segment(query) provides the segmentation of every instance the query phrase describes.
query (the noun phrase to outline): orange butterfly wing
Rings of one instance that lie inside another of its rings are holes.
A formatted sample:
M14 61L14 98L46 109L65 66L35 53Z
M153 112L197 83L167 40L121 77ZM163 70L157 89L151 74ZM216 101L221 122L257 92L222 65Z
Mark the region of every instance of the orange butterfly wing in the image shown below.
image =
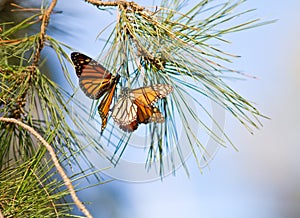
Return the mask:
M165 97L173 91L173 87L171 85L165 84L157 84L155 85L150 86L146 87L143 87L131 90L131 93L134 95L135 101L142 105L150 105L156 102L160 99Z
M157 84L152 86L146 87L144 87L132 90L132 92L135 96L136 100L135 99L135 103L138 107L137 112L137 120L139 123L143 123L156 122L160 123L164 122L164 118L163 116L157 107L152 106L153 103L166 96L173 91L173 87L171 85L163 84Z
M78 52L71 53L71 58L75 66L76 73L79 78L79 84L84 93L89 97L93 99L99 99L107 90L111 88L116 78L105 68L100 64L91 58L85 55Z
M163 116L157 107L150 106L146 106L138 105L137 107L136 116L136 120L134 120L128 124L124 125L125 124L121 124L119 127L123 130L127 132L132 132L137 129L138 125L138 124L142 123L146 124L150 122L153 122L160 123L164 122L164 118Z
M108 114L112 100L114 95L115 89L120 77L118 74L114 79L114 84L108 92L106 93L101 101L100 105L98 107L98 112L102 120L102 124L101 131L102 133L105 128L107 123Z
M164 122L164 118L163 116L157 107L151 106L144 106L138 105L137 112L137 119L138 123L144 123L146 124L152 122L160 123Z
M138 123L136 119L135 121L134 121L129 124L125 125L121 125L119 126L120 128L121 129L126 132L132 132L137 129L138 125Z

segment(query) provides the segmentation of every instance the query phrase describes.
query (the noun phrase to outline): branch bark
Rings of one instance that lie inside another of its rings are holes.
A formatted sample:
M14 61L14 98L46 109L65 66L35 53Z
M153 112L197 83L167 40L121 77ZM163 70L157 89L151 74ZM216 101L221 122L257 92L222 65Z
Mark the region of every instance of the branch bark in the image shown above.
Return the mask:
M132 1L129 2L129 1L120 0L118 1L104 2L100 0L85 0L85 1L98 7L114 7L112 6L117 7L115 6L127 8L129 7L136 11L142 11L145 9L136 3Z
M42 16L42 23L41 25L39 38L33 61L32 66L38 66L38 64L40 57L41 50L43 49L45 42L45 40L46 30L49 23L50 15L52 12L57 2L57 0L53 0L50 5L49 7Z

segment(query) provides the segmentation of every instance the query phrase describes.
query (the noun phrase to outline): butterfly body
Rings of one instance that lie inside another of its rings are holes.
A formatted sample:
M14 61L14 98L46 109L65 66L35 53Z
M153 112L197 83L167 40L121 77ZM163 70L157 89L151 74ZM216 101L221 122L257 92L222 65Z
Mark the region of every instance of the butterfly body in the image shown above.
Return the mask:
M102 124L101 131L105 129L107 122L108 114L112 101L117 83L119 83L120 75L113 76L106 68L96 61L89 57L81 53L77 52L71 53L71 58L75 66L76 73L79 79L79 85L82 90L89 98L94 99L98 99L103 97L98 107L98 111L100 116L102 120Z
M164 118L158 108L152 105L160 99L165 97L173 91L173 87L171 85L163 84L156 84L156 85L138 88L136 89L130 89L126 88L122 90L122 94L113 108L112 115L113 119L119 126L123 130L127 132L131 132L138 128L139 123L144 123L155 122L160 123L164 122Z

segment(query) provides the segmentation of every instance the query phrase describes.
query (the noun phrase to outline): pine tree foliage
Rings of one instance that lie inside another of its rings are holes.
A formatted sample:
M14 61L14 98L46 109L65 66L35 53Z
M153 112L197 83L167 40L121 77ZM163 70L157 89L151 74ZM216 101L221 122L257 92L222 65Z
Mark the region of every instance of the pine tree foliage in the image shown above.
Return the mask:
M63 199L69 195L69 192L64 185L63 181L60 178L52 162L45 157L45 149L41 148L29 159L21 163L15 163L6 168L3 168L0 173L0 191L1 195L0 198L2 215L5 217L77 217L69 213L73 205Z
M114 75L118 74L122 77L117 87L116 100L124 87L133 88L164 83L174 86L174 91L170 96L158 102L157 106L166 119L163 124L149 123L139 130L146 135L145 146L149 146L147 162L149 167L158 163L159 173L163 176L165 167L175 171L177 158L184 166L185 158L182 152L182 143L187 144L200 169L204 166L211 156L207 151L204 143L199 137L199 132L205 133L220 145L232 144L230 140L214 116L199 99L199 95L213 102L236 118L250 132L261 126L260 118L265 118L249 101L227 85L226 78L242 76L239 72L225 67L237 56L229 54L219 48L217 44L228 43L224 35L266 24L255 19L232 26L231 22L253 10L238 12L237 7L246 1L241 0L233 1L201 0L188 7L188 1L174 0L170 1L162 0L159 7L145 8L133 2L125 1L106 2L97 0L85 0L101 10L113 7L117 10L112 30L103 49L99 48L99 54L105 56L104 63ZM87 129L96 129L84 118L91 110L83 106L74 96L48 78L45 74L40 53L46 47L51 48L56 53L66 80L74 91L79 88L72 81L68 71L70 46L58 41L46 32L57 1L43 1L39 8L26 8L16 5L18 11L12 13L21 13L25 18L16 22L1 17L0 34L0 116L4 118L13 118L35 129L54 149L61 163L65 168L71 170L76 166L85 177L87 171L83 165L94 168L85 151L85 147L91 147L99 154L99 158L109 159L114 165L118 162L135 136L131 134L124 133L116 127L110 119L106 130L100 139L92 135ZM36 217L63 217L72 216L70 212L72 205L64 200L69 191L60 180L46 151L32 134L23 128L12 123L0 122L0 212L6 217L25 217L32 213ZM219 135L202 118L197 111L208 118L209 122L217 126ZM111 144L116 148L112 156L107 153L106 149ZM78 110L71 110L73 104ZM100 102L94 102L95 108ZM30 29L30 34L25 33Z
M167 118L164 125L150 123L144 134L149 135L148 143L149 150L147 162L149 167L153 164L159 164L160 174L164 175L163 166L170 166L166 173L175 168L174 160L179 159L184 166L185 158L181 150L181 143L187 143L200 169L214 156L209 153L204 142L199 139L199 131L211 138L219 145L224 146L232 143L214 116L199 99L199 96L203 96L208 100L215 103L233 116L247 129L252 133L254 129L261 127L260 118L266 118L250 102L226 84L226 78L238 78L243 74L225 66L238 56L229 54L217 47L216 44L230 43L223 37L227 34L267 24L255 19L231 26L230 22L252 11L235 12L244 1L233 1L223 2L202 0L190 8L186 8L188 1L162 1L161 6L151 9L143 8L136 4L127 2L115 3L118 7L116 23L104 48L106 64L123 76L120 90L125 87L133 88L162 83L170 84L175 88L171 98L167 98L157 104ZM115 155L121 157L128 144L132 143L133 135L117 134L115 139L118 143ZM106 6L106 3L99 1L87 1L98 6ZM219 134L212 130L212 124L217 126ZM116 131L113 124L109 132ZM208 118L209 122L205 122L201 116ZM196 127L190 123L196 123Z

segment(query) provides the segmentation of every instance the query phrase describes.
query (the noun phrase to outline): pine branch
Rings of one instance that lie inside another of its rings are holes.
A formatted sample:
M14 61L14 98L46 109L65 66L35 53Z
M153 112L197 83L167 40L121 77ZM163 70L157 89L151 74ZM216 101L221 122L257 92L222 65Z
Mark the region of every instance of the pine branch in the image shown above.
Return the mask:
M48 151L58 172L62 178L64 182L64 183L69 190L72 198L74 202L77 206L86 216L87 217L91 218L92 217L88 210L86 208L82 203L77 196L72 184L71 180L69 179L67 175L64 171L60 164L52 147L46 142L44 138L31 127L25 124L20 121L13 118L8 118L0 117L0 121L9 123L13 123L20 126L29 132L37 138L45 147Z
M124 9L125 8L131 8L135 11L143 11L146 9L140 6L136 3L132 1L128 2L130 1L121 0L117 1L104 2L99 0L85 0L85 1L98 7L111 7L116 6L120 7Z
M49 22L50 16L57 2L57 0L53 0L50 4L50 5L47 10L46 10L42 16L42 20L39 37L38 41L36 46L37 46L34 57L32 65L33 67L38 65L38 64L40 57L40 53L44 46L45 42L45 36L47 27Z

